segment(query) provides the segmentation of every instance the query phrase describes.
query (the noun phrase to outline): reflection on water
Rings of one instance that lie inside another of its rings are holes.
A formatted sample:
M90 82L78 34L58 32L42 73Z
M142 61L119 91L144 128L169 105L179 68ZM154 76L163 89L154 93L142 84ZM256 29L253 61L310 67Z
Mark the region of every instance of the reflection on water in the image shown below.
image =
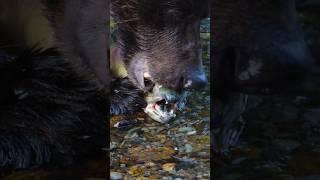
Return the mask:
M229 157L215 159L216 179L255 179L263 177L267 179L294 179L298 177L306 180L308 175L313 177L310 179L319 179L320 175L320 123L319 119L320 115L320 101L301 97L291 98L278 97L274 96L272 97L262 97L262 103L258 107L251 111L246 113L244 117L247 121L247 126L241 138L239 146L232 150Z

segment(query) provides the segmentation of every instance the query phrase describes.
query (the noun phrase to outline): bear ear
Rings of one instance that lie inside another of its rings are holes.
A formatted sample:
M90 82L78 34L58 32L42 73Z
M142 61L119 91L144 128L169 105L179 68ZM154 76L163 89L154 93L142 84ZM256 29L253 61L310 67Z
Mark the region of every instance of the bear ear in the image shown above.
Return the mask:
M58 42L58 48L67 58L71 63L79 72L83 73L87 72L91 74L94 74L100 85L104 86L108 86L110 79L109 70L108 41L108 32L109 10L107 1L105 0L43 0L46 7L46 13L54 30L55 36Z

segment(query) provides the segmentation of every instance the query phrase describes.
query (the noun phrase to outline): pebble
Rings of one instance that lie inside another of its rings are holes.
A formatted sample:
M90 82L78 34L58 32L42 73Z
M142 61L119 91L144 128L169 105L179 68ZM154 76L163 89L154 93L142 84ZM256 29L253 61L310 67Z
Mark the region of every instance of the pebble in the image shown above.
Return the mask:
M163 177L162 180L173 180L173 178L169 176L167 177Z
M162 165L162 169L165 171L169 172L174 170L176 165L175 163L166 163Z
M312 109L307 110L303 116L303 118L306 120L304 121L311 122L318 122L320 115L320 109L316 108Z
M308 100L308 98L303 96L297 96L293 102L297 105L301 105L307 102Z
M186 133L194 131L197 131L192 127L182 127L178 129L178 132L181 133Z
M135 118L140 121L144 121L146 119L144 118Z
M197 131L191 131L186 133L188 134L186 135L193 135L197 133Z
M286 150L284 151L290 152L296 149L301 146L301 143L297 141L292 140L280 139L276 139L273 141L274 145L275 145L281 149L282 150Z
M192 152L192 148L193 149L191 145L189 144L185 144L185 152L189 153Z
M146 162L145 165L147 167L154 167L156 164L150 161L151 162Z
M232 161L232 164L235 165L239 164L248 158L244 157L240 157Z
M177 165L176 169L181 169L179 170L193 168L197 165L197 162L195 160L186 158L177 158L177 159L179 162Z
M116 172L110 172L110 179L113 180L122 180L123 178L123 177L122 173Z
M197 157L202 158L209 158L210 156L211 155L207 152L198 152L194 155Z
M112 150L116 148L117 147L117 143L115 142L110 142L110 150Z

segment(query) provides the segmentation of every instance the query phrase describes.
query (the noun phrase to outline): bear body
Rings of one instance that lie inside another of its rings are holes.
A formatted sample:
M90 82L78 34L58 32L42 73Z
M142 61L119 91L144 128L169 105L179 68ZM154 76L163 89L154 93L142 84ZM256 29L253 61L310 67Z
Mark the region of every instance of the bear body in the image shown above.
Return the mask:
M47 0L41 1L33 0L43 11L43 15L48 22L48 29L43 33L54 41L37 44L31 43L16 49L3 48L0 53L0 81L2 85L0 96L0 163L1 171L26 168L49 164L53 162L67 164L78 157L92 153L100 152L103 147L108 146L107 137L108 115L127 114L140 110L146 106L144 95L147 91L146 84L143 79L143 73L135 68L150 70L152 84L160 84L175 91L182 91L203 88L206 83L199 50L200 44L199 32L201 19L207 16L208 1L198 3L194 0L188 0L186 6L184 0L168 1L150 1L136 0L111 2L113 16L122 21L128 18L139 18L132 25L130 21L119 25L119 46L128 74L128 78L118 78L111 76L109 72L108 39L109 8L106 0ZM6 3L11 7L0 6L14 11L24 6L20 1L14 0ZM126 3L132 3L131 12L124 9ZM15 36L15 31L9 31L1 36ZM18 31L19 27L9 26L3 25ZM24 37L15 42L25 42ZM10 37L8 41L3 41L0 43L10 43ZM131 27L138 27L135 31ZM162 14L159 18L157 13Z

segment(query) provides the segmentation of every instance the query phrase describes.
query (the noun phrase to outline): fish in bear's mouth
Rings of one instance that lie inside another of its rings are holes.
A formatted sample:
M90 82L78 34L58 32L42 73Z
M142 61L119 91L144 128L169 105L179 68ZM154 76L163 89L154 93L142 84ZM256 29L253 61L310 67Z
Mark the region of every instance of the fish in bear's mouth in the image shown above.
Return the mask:
M164 87L160 84L154 83L149 79L149 75L145 73L144 74L144 78L145 84L150 86L149 87L150 91L147 92L145 98L147 105L144 109L144 112L152 119L161 123L166 123L173 119L175 116L176 118L176 113L179 109L180 112L185 106L186 102L187 92L185 91L178 92Z

